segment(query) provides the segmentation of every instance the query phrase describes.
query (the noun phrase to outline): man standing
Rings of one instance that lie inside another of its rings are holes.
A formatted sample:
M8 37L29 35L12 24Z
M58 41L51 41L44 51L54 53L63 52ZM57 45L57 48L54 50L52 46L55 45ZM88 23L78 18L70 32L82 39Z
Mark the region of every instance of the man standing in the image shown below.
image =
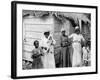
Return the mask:
M61 31L61 35L60 39L61 43L61 48L62 58L63 62L62 60L62 66L64 67L68 67L69 65L69 59L68 61L69 58L68 53L67 49L68 51L68 36L64 33L66 33L65 29L62 28Z

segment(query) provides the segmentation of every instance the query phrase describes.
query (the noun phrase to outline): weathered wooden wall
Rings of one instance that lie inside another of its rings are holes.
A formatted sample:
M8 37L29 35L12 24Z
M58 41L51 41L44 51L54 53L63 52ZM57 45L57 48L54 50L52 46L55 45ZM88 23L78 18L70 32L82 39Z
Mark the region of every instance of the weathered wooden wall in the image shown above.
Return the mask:
M45 20L38 18L30 17L32 18L28 17L24 19L23 20L23 42L24 40L23 45L23 59L31 60L32 62L31 56L32 52L31 54L30 50L31 52L34 47L33 43L36 39L37 40L40 42L43 36L43 32L50 30L53 30L54 26L53 28L54 25L52 16L51 18L50 16L49 18Z
M66 34L68 35L72 33L73 33L73 29L74 29L69 20L66 20L66 22L62 24L57 21L52 17L48 17L48 18L44 20L45 19L31 17L27 17L23 19L23 59L27 60L32 61L31 56L32 53L29 51L32 51L34 48L33 44L34 40L39 40L37 41L41 42L41 40L43 37L43 32L48 31L48 30L54 32L53 34L53 38L56 40L55 51L55 55L56 63L59 63L59 60L57 59L60 59L61 55L60 38L61 34L61 29L63 26L66 30Z

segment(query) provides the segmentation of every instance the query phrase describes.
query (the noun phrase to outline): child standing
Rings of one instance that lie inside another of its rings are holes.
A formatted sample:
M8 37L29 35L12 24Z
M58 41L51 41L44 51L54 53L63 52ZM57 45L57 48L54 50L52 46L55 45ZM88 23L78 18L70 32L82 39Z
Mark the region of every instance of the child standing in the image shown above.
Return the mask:
M90 62L91 57L89 56L91 56L90 49L90 43L91 42L87 41L86 46L83 47L83 65L85 66L89 66L91 61Z
M35 50L34 48L32 51L32 60L33 58L32 67L34 69L39 69L43 67L42 64L41 56L43 55L42 49L39 47L39 41L35 40L37 41L34 41Z

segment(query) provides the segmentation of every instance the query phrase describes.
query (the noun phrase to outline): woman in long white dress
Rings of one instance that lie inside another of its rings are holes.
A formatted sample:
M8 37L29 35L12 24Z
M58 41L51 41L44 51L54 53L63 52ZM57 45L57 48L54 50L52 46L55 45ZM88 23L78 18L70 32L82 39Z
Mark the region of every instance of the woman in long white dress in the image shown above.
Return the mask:
M76 67L78 67L82 65L82 50L81 43L84 42L85 42L85 40L83 36L82 35L81 33L80 35L80 30L78 26L76 27L75 28L75 33L72 34L68 37L72 39L72 49L73 47L72 51L73 49L72 58L72 67L78 66Z
M44 37L41 41L41 46L43 50L44 54L44 56L42 56L43 68L55 68L55 64L54 51L54 44L56 43L52 36L51 37L50 32L45 32L44 35Z

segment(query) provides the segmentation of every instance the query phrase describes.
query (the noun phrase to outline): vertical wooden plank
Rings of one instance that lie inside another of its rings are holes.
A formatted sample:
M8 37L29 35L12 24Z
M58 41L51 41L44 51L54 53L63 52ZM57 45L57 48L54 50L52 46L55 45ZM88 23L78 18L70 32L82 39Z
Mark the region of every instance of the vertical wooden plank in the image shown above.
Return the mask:
M82 20L80 18L79 21L80 33L82 30Z

